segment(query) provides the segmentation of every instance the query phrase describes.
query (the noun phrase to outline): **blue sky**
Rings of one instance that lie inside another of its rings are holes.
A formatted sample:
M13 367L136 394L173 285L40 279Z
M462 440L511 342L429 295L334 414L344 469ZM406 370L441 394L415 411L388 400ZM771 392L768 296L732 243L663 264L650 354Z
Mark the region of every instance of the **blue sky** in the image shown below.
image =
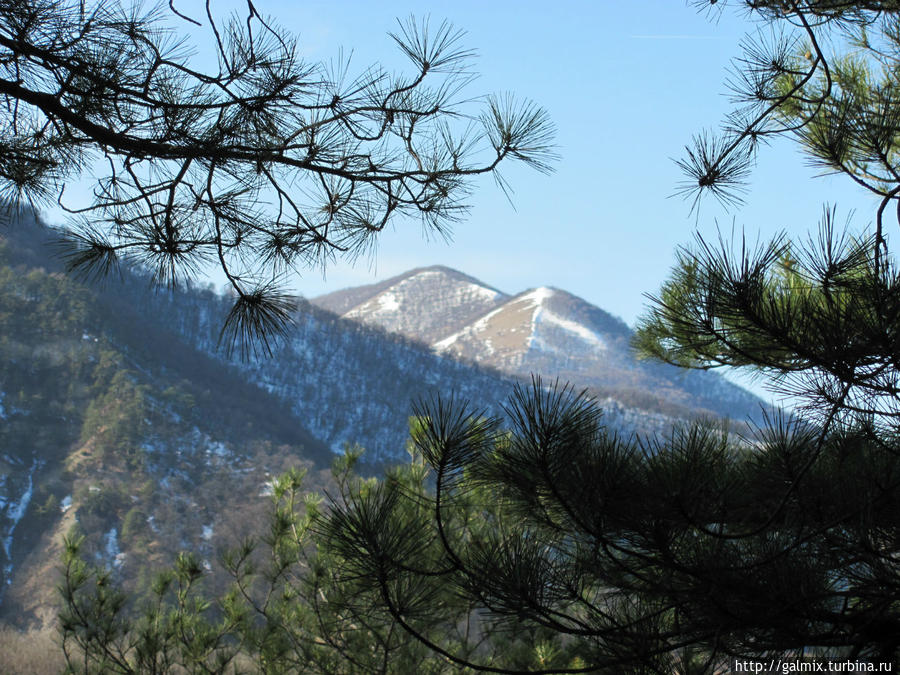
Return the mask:
M306 297L391 276L416 266L442 264L457 268L511 294L540 284L565 288L633 324L645 305L644 293L657 291L671 266L677 245L690 241L695 230L714 237L717 225L730 232L732 224L765 238L782 229L799 238L814 229L825 201L836 203L841 214L855 208L857 225L868 226L874 214L874 201L842 177L817 177L791 142L782 142L763 150L744 207L727 214L711 199L703 204L698 218L689 213L689 203L671 196L681 176L672 159L680 156L693 134L718 125L730 107L725 86L726 68L745 32L759 29L741 14L725 13L714 21L679 0L582 2L332 2L292 4L257 0L257 4L300 35L303 52L311 58L332 58L340 47L353 51L353 62L360 70L371 62L402 63L386 33L396 28L396 17L428 16L435 21L446 19L467 32L466 44L478 51L472 94L509 91L545 106L556 125L559 160L555 173L547 177L517 166L504 172L515 189L511 202L487 179L474 194L470 216L454 228L453 241L425 240L417 223L400 222L381 238L374 259L331 266L323 280L321 272L305 272L296 287Z
M286 2L254 0L259 9L299 36L302 53L310 60L331 59L342 49L353 53L351 70L360 71L373 62L404 65L387 33L397 28L396 17L428 16L437 23L445 18L468 33L464 43L479 52L473 68L480 74L469 90L472 95L508 91L546 107L556 125L559 160L554 174L547 176L516 166L503 172L513 186L512 205L490 179L477 186L469 217L455 227L452 242L424 238L419 223L399 221L381 237L374 258L332 265L323 277L321 270L302 270L295 280L295 291L308 297L398 274L414 267L441 263L464 271L510 294L541 285L565 288L633 324L647 303L642 294L658 290L673 262L676 246L690 241L695 230L714 237L717 225L730 232L732 224L764 239L783 229L801 239L815 228L824 202L836 203L841 215L855 208L858 227L872 223L875 202L842 177L816 178L792 142L782 142L763 150L744 207L727 214L712 200L706 200L696 218L682 199L669 197L682 177L674 163L693 134L717 126L730 107L725 83L727 62L739 53L738 43L745 32L758 30L743 14L724 13L714 21L680 0L580 2L469 2ZM215 13L247 6L238 0L212 0ZM181 11L202 13L200 1L184 0L175 4Z

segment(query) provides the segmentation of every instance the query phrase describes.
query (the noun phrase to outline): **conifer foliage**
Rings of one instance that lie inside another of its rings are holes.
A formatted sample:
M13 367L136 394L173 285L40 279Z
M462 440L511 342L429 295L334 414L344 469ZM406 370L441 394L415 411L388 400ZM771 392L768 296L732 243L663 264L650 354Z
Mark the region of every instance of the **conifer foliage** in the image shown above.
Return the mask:
M410 72L396 75L374 65L356 75L347 57L321 63L303 59L296 38L264 16L251 0L243 15L223 19L212 12L210 2L184 9L172 2L149 10L132 2L60 0L6 1L0 3L0 197L41 202L54 199L73 214L74 242L67 255L70 268L86 275L106 274L124 260L149 266L158 284L174 284L218 265L233 289L237 301L223 333L229 343L266 349L290 317L290 301L279 283L284 272L365 251L388 222L397 217L419 219L430 230L442 233L465 211L465 200L475 176L488 173L503 181L498 167L514 159L546 172L552 159L552 127L541 108L502 97L485 97L479 109L468 89L472 51L462 46L463 34L444 22L436 27L409 19L391 36L410 63ZM204 30L215 52L211 68L195 66L194 50L182 33ZM93 199L88 205L68 201L67 183L94 176Z
M685 367L706 368L724 365L750 369L798 405L798 416L777 416L748 438L702 425L684 426L655 441L616 438L603 430L601 413L586 399L540 383L515 393L507 409L513 427L508 433L457 406L438 403L419 412L426 428L418 447L435 474L431 534L421 541L438 543L438 563L406 570L392 549L388 518L358 519L331 534L340 542L359 530L373 584L392 572L420 580L438 578L478 604L477 616L492 626L545 628L557 660L550 668L501 666L496 653L466 660L466 668L503 672L614 672L626 667L643 672L718 672L734 658L822 656L896 663L900 650L900 566L898 403L897 325L900 318L900 278L889 244L889 223L900 227L898 150L900 7L891 2L740 2L766 24L766 39L747 41L729 82L738 105L718 136L701 136L686 150L684 191L695 207L705 193L734 206L762 141L778 135L793 138L816 165L847 176L880 198L872 231L853 232L836 222L835 209L826 208L817 233L792 240L783 235L755 248L743 242L698 242L681 250L670 278L655 297L638 333L637 346L647 354ZM502 514L482 536L465 527L476 519L459 506L472 489L491 495L490 508ZM417 634L414 618L405 616L402 598L383 585L383 602L411 634ZM456 656L438 644L428 645L453 662Z
M734 206L762 141L773 136L793 137L816 165L843 174L880 198L871 229L852 233L827 207L817 233L751 247L742 242L698 242L681 250L669 280L659 291L638 333L637 346L650 356L695 369L725 365L749 369L798 403L798 414L775 416L755 434L740 435L708 424L685 424L656 439L620 438L603 427L602 411L586 395L537 379L516 389L506 406L507 421L492 419L449 397L421 404L416 411L411 464L375 482L345 474L340 493L312 516L308 529L319 555L327 557L333 591L307 592L301 607L321 597L341 620L319 634L346 672L401 672L415 658L420 672L574 673L585 672L722 673L735 658L821 657L900 664L900 382L900 273L890 246L892 228L900 227L900 112L900 4L884 1L762 0L737 3L765 22L764 40L747 42L730 81L738 106L719 136L701 135L686 152L684 192L694 205L706 193ZM366 650L340 641L366 631ZM285 625L283 609L259 621ZM702 2L716 12L727 2Z

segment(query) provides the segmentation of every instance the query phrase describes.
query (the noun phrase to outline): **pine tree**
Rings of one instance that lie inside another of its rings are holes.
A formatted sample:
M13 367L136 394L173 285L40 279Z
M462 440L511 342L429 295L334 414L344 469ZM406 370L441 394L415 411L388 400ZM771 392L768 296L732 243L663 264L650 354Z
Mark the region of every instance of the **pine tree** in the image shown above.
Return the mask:
M767 22L776 38L747 43L731 81L741 106L727 121L720 137L702 136L687 148L685 193L693 201L707 193L735 206L754 156L766 136L791 136L821 167L841 173L882 198L871 231L849 232L826 207L818 232L804 240L782 236L753 249L740 242L698 242L681 250L670 278L658 293L638 332L637 345L645 354L694 369L723 366L749 369L797 402L796 414L777 415L754 434L739 435L727 428L688 422L655 439L622 438L603 426L602 410L585 394L537 379L516 389L506 406L508 425L449 397L419 404L412 436L414 462L377 481L346 476L340 493L308 522L318 552L329 560L332 614L402 642L374 641L385 661L358 665L358 672L403 672L402 659L414 653L434 672L568 673L589 672L722 673L735 659L811 657L897 663L900 656L900 382L900 273L889 246L888 215L900 202L900 169L897 152L900 129L900 6L893 2L771 0L740 3ZM346 643L332 652L341 660L372 654ZM825 52L830 39L839 54Z
M603 428L601 411L582 395L538 381L515 392L508 405L510 432L461 405L437 401L419 410L425 427L417 446L434 473L430 525L421 541L439 549L433 565L405 566L389 497L365 511L348 502L336 505L327 540L341 551L355 545L369 582L382 587L383 604L409 632L452 661L489 672L718 672L736 658L816 656L897 663L900 652L900 443L897 432L900 277L888 244L888 215L899 202L900 8L893 2L788 2L740 2L768 22L776 38L746 42L730 83L741 106L729 117L720 136L700 136L686 149L684 191L693 205L707 193L735 207L762 141L776 135L794 138L816 165L845 175L881 198L872 232L853 232L835 222L835 209L826 207L818 233L798 242L783 235L755 248L739 242L698 242L679 251L676 265L640 326L635 344L647 355L694 369L727 366L748 369L797 403L796 415L779 415L748 438L700 424L682 426L653 441L620 438ZM546 629L556 661L548 668L501 665L502 651L465 659L419 632L399 590L432 580L473 601L488 630ZM473 526L481 517L494 524L486 530ZM473 493L491 496L473 507ZM829 41L844 53L825 53Z
M148 267L160 285L196 278L217 264L237 298L222 335L227 343L265 350L289 320L290 297L280 288L286 271L364 252L392 219L414 218L441 234L466 211L465 201L475 176L491 173L504 184L498 168L514 159L546 172L552 159L552 127L543 111L530 103L492 96L481 110L468 105L471 51L461 45L463 34L445 23L435 27L409 19L391 36L412 67L409 74L391 74L376 65L354 76L346 58L330 64L304 60L293 37L248 2L246 14L221 21L207 7L202 17L181 13L173 3L145 11L138 3L113 1L33 0L0 4L0 197L14 203L22 199L38 204L54 199L72 214L67 261L71 269L88 276L107 274L123 260ZM178 25L206 27L218 63L207 73L194 67ZM93 201L84 208L67 207L66 184L89 177L94 178Z

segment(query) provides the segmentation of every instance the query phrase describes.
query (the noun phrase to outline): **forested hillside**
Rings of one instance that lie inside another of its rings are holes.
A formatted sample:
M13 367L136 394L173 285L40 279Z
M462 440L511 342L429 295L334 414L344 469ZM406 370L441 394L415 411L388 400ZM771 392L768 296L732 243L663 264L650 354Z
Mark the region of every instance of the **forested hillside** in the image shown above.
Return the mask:
M61 534L74 529L87 535L86 548L95 559L111 566L136 589L145 588L155 567L186 548L202 551L211 567L220 544L234 544L243 532L252 531L267 502L262 496L272 475L299 464L325 470L345 446L362 445L369 472L404 460L412 400L441 393L497 414L512 386L509 376L437 354L417 341L341 318L298 299L291 329L270 355L257 355L245 361L219 346L219 335L230 301L203 287L153 291L143 274L124 268L120 276L93 283L63 273L59 255L66 250L56 234L25 216L5 230L0 251L0 476L3 580L2 609L8 617L47 616L53 601L52 571L58 559ZM626 407L612 398L604 401L605 423L624 432L652 433L665 427L668 418L657 411ZM307 484L320 487L327 480L320 475Z
M660 414L683 418L706 416L761 423L764 409L760 399L716 373L691 371L658 362L638 359L632 347L634 332L621 319L561 289L541 287L510 296L477 279L450 268L437 266L415 269L380 283L337 291L312 299L313 304L336 312L347 319L417 340L442 355L493 368L507 375L527 379L534 373L590 390L595 397L651 415Z
M272 476L298 464L325 470L344 445L362 444L370 469L403 460L412 398L442 390L487 406L503 399L511 383L505 377L439 356L409 340L343 320L299 301L294 328L272 357L243 361L218 347L218 336L229 302L206 287L154 292L142 275L124 268L121 277L91 284L62 272L59 237L28 216L8 225L0 242L0 517L2 579L0 612L18 621L47 620L53 615L55 574L63 533L77 531L86 535L86 549L96 561L112 566L131 589L145 590L154 570L184 548L201 551L208 566L215 566L216 551L254 530L268 503L266 484ZM660 420L610 405L610 421L623 426L662 424ZM314 487L325 484L322 476L306 481Z
M219 540L231 542L251 532L268 499L260 496L271 477L292 465L328 465L331 453L311 436L283 402L242 378L239 372L179 341L162 317L137 312L118 287L107 293L80 283L60 273L47 248L49 233L30 222L14 223L0 242L0 521L2 616L19 623L53 617L61 534L75 530L86 535L86 550L96 559L114 567L131 588L145 589L157 567L188 546L202 552L212 566ZM140 283L133 278L128 287L136 291Z

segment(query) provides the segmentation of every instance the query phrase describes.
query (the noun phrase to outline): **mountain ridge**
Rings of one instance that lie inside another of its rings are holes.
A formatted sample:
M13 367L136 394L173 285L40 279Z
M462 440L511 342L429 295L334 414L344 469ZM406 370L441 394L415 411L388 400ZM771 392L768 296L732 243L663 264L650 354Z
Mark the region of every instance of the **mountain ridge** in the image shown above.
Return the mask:
M61 537L66 533L84 535L86 555L124 580L139 598L157 569L184 548L197 551L213 585L224 583L216 553L236 545L263 522L271 477L295 465L310 469L311 489L330 484L326 467L345 446L363 444L370 471L406 460L411 399L452 393L476 411L503 416L502 404L526 375L501 372L496 366L437 355L427 342L339 316L300 299L293 324L270 358L237 359L218 349L219 335L231 302L208 288L186 286L153 293L146 274L124 268L121 278L99 285L62 274L62 265L48 254L47 245L59 236L34 224L0 231L0 445L0 585L0 616L23 624L52 618ZM400 307L422 289L452 291L442 300L466 322L518 299L448 268L429 267L397 279L374 294L370 288L362 304L407 280L394 299ZM607 425L623 433L657 434L698 409L655 399L654 392L614 390L593 387ZM625 325L599 309L589 307L558 291L563 323L549 319L543 339L560 339L552 330L578 343L580 326L606 331L609 344L624 339ZM372 302L372 309L391 309L391 303ZM397 316L389 311L376 314L383 319ZM429 328L438 331L437 312Z
M588 388L602 398L610 397L651 412L685 417L712 416L759 420L764 409L761 399L716 374L682 370L670 365L637 360L631 348L632 330L623 320L565 290L542 285L511 296L499 291L487 301L466 303L458 297L450 303L454 313L442 321L447 300L439 294L452 283L422 282L423 270L432 275L445 274L450 280L463 279L473 287L493 289L491 285L443 265L414 269L358 291L352 288L309 300L315 305L339 306L329 300L333 297L366 298L340 315L345 319L376 326L429 345L435 351L464 361L490 367L512 377L526 378L535 373ZM390 312L380 309L389 304Z
M378 325L391 331L428 344L449 326L463 326L475 307L486 310L509 297L502 292L466 274L445 266L435 265L417 268L378 283L337 291L311 300L312 304L334 312L344 318L367 317L366 325ZM430 313L415 317L415 331L403 330L414 326L403 318L408 314L402 303L417 302L408 291L411 287L413 297L417 292L443 298L444 302L430 308Z

